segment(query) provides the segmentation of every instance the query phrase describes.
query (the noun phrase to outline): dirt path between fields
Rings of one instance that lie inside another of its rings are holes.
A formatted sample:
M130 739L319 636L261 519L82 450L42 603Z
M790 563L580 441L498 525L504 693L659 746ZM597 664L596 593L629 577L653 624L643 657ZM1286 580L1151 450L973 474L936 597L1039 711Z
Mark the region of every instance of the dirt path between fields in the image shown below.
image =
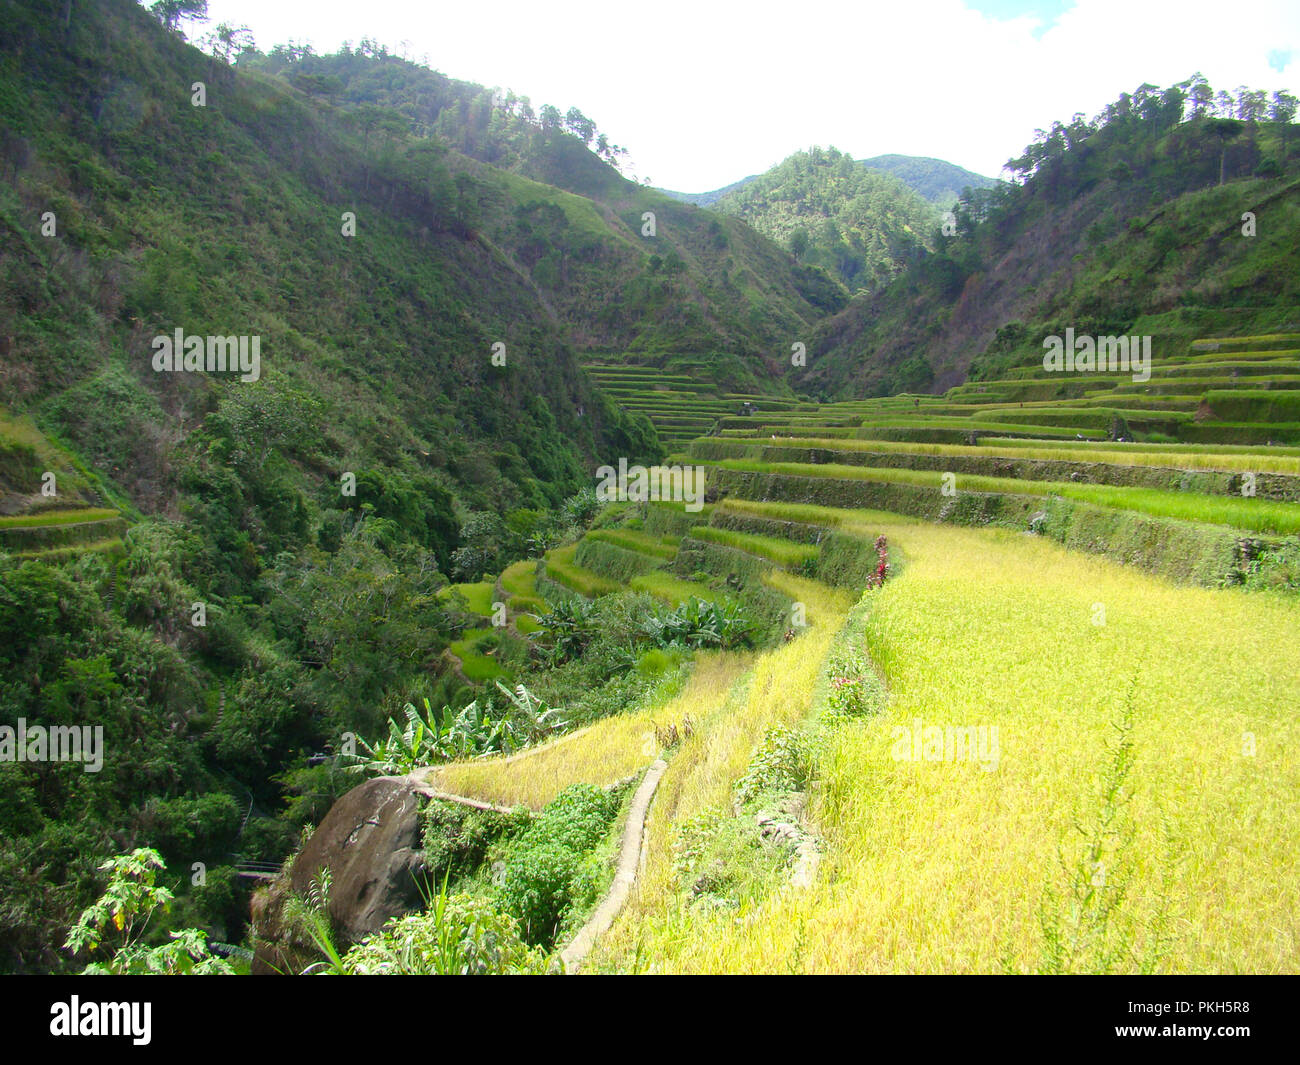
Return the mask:
M640 864L644 847L645 822L649 807L660 780L668 765L660 758L651 765L633 797L623 837L614 879L609 891L571 942L560 954L567 974L577 973L594 945L597 938L609 929L628 898Z

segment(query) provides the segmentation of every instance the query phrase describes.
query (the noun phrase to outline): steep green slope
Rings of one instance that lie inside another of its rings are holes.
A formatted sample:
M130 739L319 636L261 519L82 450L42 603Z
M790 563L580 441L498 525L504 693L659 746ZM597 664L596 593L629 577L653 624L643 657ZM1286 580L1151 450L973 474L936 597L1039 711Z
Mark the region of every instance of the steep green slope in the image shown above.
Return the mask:
M1300 318L1300 263L1293 239L1300 209L1300 139L1287 121L1239 121L1192 114L1181 86L1155 93L1148 88L1124 97L1093 122L1059 125L1012 164L1022 183L975 192L956 207L957 233L940 237L935 252L910 266L887 289L860 298L824 325L797 384L818 394L841 396L944 389L971 377L995 376L1008 366L1042 364L1044 336L1061 335L1067 326L1088 335L1150 334L1155 360L1181 355L1195 337L1284 332ZM1253 236L1243 232L1247 213L1254 217Z
M995 186L996 180L970 171L949 162L935 158L888 154L857 161L863 168L896 177L930 203L944 210L957 201L965 187L984 188ZM702 193L685 193L662 190L675 199L708 208L725 196L737 191L757 179L759 175L751 175L721 188Z
M258 507L257 488L282 474L294 489L330 493L340 474L378 464L459 487L481 503L547 505L574 488L596 452L625 442L630 423L593 393L533 288L475 226L486 183L457 172L434 143L394 138L377 149L276 81L228 71L159 29L131 3L78 13L67 34L16 4L3 29L6 184L0 194L0 220L7 237L1 262L8 402L37 412L149 507L169 506L187 475L202 494L212 482L212 444L239 470L247 505ZM152 339L178 329L190 335L260 336L260 378L154 372ZM190 85L207 81L207 107L192 106ZM356 236L345 236L346 212L355 215ZM504 366L491 360L496 343L505 344ZM260 437L255 455L244 454L251 434ZM56 233L41 235L47 211Z
M322 109L333 110L381 146L394 136L411 136L455 149L446 159L457 180L476 183L476 231L518 271L575 348L595 352L719 352L747 357L788 350L789 336L801 333L815 320L844 306L843 295L751 228L684 204L663 193L626 179L616 169L620 151L576 108L563 115L548 105L535 112L527 99L452 79L377 49L318 56L276 49L269 55L243 54L237 68L268 73L311 94ZM761 380L777 370L757 359L751 371Z
M720 198L711 206L714 211L739 217L790 249L801 262L824 268L853 292L871 290L886 282L930 244L938 217L936 211L901 181L862 167L836 149L815 148L794 154L769 171Z

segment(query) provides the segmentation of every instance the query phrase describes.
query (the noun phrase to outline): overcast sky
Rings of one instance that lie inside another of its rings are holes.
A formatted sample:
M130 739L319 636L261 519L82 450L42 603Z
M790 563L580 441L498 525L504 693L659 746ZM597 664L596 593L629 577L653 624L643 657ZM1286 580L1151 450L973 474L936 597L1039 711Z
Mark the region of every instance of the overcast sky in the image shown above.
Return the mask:
M1300 1L1291 0L802 0L798 2L674 0L636 6L613 0L422 2L418 0L209 0L210 21L249 26L262 50L293 39L326 53L367 36L453 77L527 94L535 105L577 106L616 142L629 148L636 173L661 187L693 192L709 190L766 169L801 147L834 145L858 158L887 153L936 156L991 176L1033 139L1034 130L1081 111L1089 115L1146 80L1164 87L1201 70L1215 88L1298 89L1300 65Z

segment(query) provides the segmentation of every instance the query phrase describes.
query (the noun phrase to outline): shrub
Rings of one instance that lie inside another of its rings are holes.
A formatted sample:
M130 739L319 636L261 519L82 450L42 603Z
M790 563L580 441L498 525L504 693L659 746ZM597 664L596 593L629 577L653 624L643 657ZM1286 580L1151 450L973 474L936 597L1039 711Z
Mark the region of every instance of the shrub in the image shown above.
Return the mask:
M169 889L157 885L158 876L167 870L157 851L140 847L129 854L107 859L98 869L110 873L110 880L100 899L84 911L68 935L64 947L75 952L113 948L112 956L104 963L90 963L83 972L87 975L129 974L232 974L232 967L208 951L205 932L193 928L170 932L169 943L147 947L144 937L156 910L168 911L174 896Z
M709 809L675 825L673 844L674 870L682 886L692 900L702 904L736 909L744 900L760 898L777 886L789 864L795 848L786 840L764 841L759 827L752 817L734 817L715 809Z
M545 972L545 956L525 943L514 918L497 910L488 899L440 893L427 912L392 919L380 930L349 950L342 960L343 972L361 975L495 975Z
M526 943L550 946L556 939L566 916L589 905L596 893L595 869L583 858L605 836L619 806L619 794L580 783L569 786L547 805L523 834L506 849L504 856L505 869L499 887L501 905L507 912L520 919Z
M742 807L756 800L765 792L784 792L804 790L811 776L811 751L801 735L791 728L776 726L768 729L760 746L744 775L734 784L734 798L737 806Z
M527 826L529 818L525 811L510 815L434 799L425 810L423 824L423 841L425 866L433 882L455 881L474 872L483 864L492 845L498 841L518 834Z

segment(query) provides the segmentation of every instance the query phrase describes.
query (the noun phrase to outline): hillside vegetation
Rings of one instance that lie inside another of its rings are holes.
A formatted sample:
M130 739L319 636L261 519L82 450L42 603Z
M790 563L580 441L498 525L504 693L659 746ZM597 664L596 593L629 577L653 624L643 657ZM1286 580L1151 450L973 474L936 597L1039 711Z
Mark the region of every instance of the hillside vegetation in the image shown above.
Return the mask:
M938 213L902 181L862 166L833 147L796 153L775 167L714 201L711 210L739 217L789 249L800 262L822 268L855 293L880 287L931 245Z
M955 205L966 189L981 189L995 186L997 181L940 159L889 154L859 160L860 165L867 169L889 174L904 182L930 203L943 210Z
M1080 335L1150 335L1156 361L1181 353L1194 338L1293 331L1300 316L1294 241L1300 140L1290 131L1296 110L1287 93L1265 106L1265 95L1243 90L1238 101L1226 95L1218 115L1205 104L1203 80L1161 90L1149 85L1122 97L1090 122L1079 115L1068 126L1058 122L1009 165L1018 181L965 195L956 208L954 232L936 236L935 253L911 265L887 289L862 297L823 325L804 370L796 375L797 387L839 397L939 389L1000 374L1011 366L1041 363L1044 339L1071 327Z

